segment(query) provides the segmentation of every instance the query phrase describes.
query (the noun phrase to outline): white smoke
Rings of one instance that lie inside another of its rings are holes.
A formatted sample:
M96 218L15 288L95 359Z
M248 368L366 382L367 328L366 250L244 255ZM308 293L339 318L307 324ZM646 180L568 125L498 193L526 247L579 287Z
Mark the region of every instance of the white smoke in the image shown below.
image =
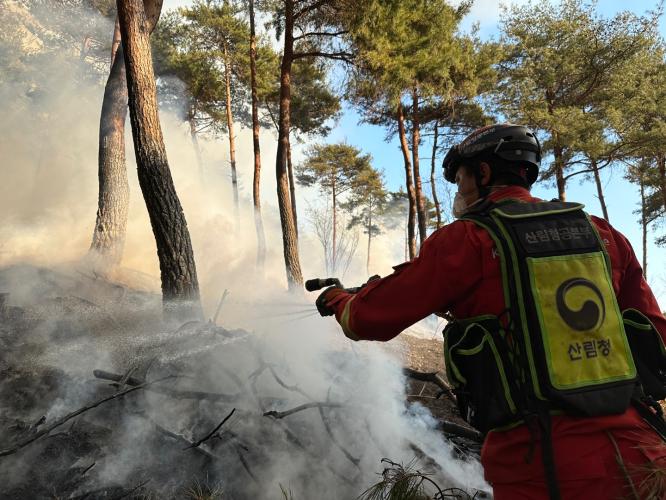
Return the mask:
M4 85L0 91L0 143L3 161L0 188L0 292L10 292L10 305L22 307L36 318L22 343L7 339L7 364L57 368L69 382L53 394L45 414L48 423L95 398L101 383L90 380L94 368L120 373L155 359L148 378L164 374L179 374L169 388L239 395L233 402L236 412L223 429L235 435L228 446L210 445L216 456L212 469L228 491L258 497L278 497L281 488L293 491L295 498L351 498L376 481L382 456L406 464L415 457L414 445L437 461L447 484L468 488L487 489L478 463L453 460L451 447L435 429L435 422L423 407L405 405L405 384L398 361L377 344L347 342L333 320L318 317L312 304L316 295L287 295L275 185L275 138L271 131L262 131L262 203L268 253L264 272L255 269L256 243L251 195L253 161L251 132L237 125L237 161L241 197L240 230L236 233L226 139L200 138L205 166L202 183L187 127L171 114L161 115L168 158L192 239L205 313L212 318L224 289L229 291L216 320L228 330L245 329L225 336L215 331L185 325L179 331L165 331L159 321L159 275L155 244L137 180L129 122L126 141L130 191L130 216L123 260L115 285L95 276L77 263L88 251L95 219L97 196L97 140L103 88L74 78L74 74L61 72L61 60L41 60L39 69L49 83L38 100L29 96L23 80ZM114 432L117 437L91 473L100 485L136 483L136 473L161 460L154 439L156 425L191 441L200 437L231 410L232 405L174 398L147 392L138 410L129 402L120 409L91 412L90 422L123 422ZM321 276L324 268L323 252L304 220L305 200L300 199L300 253L305 277ZM374 239L373 272L387 274L404 253L403 231L397 230ZM0 458L0 479L19 479L27 458L21 454L14 463ZM366 280L364 251L359 250L347 276L350 286ZM265 411L285 411L306 403L319 403L324 406L310 408L278 420L261 415ZM238 453L245 455L260 487L240 467ZM150 485L163 492L176 491L176 484Z

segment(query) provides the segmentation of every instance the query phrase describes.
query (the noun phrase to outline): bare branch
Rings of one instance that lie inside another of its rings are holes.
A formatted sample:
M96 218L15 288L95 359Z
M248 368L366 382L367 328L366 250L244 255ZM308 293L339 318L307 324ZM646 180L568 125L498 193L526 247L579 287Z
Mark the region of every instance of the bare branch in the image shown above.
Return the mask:
M325 32L327 31L319 32L306 32L298 36L294 37L294 41L298 41L307 37L318 36L328 36L332 37L339 36L350 32L347 30L341 30L343 31L331 32Z
M565 181L577 175L594 172L594 169L585 169L587 170L582 170L569 174L567 176L563 176ZM601 170L609 166L612 163L606 163L608 164L598 167L597 167L596 171Z
M451 388L445 379L437 372L421 372L404 367L403 370L403 374L408 377L417 380L425 382L430 382L437 385L454 403L456 399Z
M185 449L192 448L196 448L200 446L204 442L209 439L216 434L219 429L229 420L236 410L234 407L229 414L208 434L203 438L193 443Z
M330 408L341 407L342 405L338 403L320 403L314 402L304 404L283 412L273 410L269 411L263 413L264 416L268 416L272 417L276 419L281 419L301 411L312 408Z
M320 0L305 7L298 12L294 13L293 17L294 21L295 21L307 13L312 11L330 2L330 0Z
M354 58L354 54L347 52L331 52L311 51L309 52L295 52L292 57L294 60L296 59L308 57L322 57L335 60L340 60L349 63L351 63Z
M318 410L323 424L329 436L334 444L338 447L348 460L360 470L360 459L355 457L347 450L340 444L334 435L329 423L328 418L325 413L323 408L319 406ZM329 395L327 395L327 401L330 394L330 388L329 390Z
M213 324L217 324L217 319L221 310L223 304L225 300L229 293L228 289L225 289L222 296L221 297L219 303L212 321Z
M177 399L193 399L224 402L230 402L236 400L241 394L231 394L211 393L196 391L183 391L164 387L157 386L147 388L149 391L165 395ZM100 370L94 370L93 373L96 378L118 382L123 377L120 375ZM134 377L129 377L126 382L127 385L136 387L140 385L144 382Z
M138 414L143 418L153 425L156 431L160 433L177 441L179 441L185 444L192 445L193 443L183 436L170 431L160 425L149 417L144 415ZM193 448L194 451L204 456L209 459L219 458L202 448Z
M249 466L249 465L242 452L239 446L236 446L235 448L240 461L243 466L244 469L254 482L258 484L259 482L257 478L253 473Z
M116 399L121 398L130 393L144 388L159 382L177 377L173 375L170 375L151 382L146 382L106 397L100 399L87 406L81 408L64 416L52 424L44 428L32 436L20 442L11 448L0 450L0 457L12 454L50 432L61 425L75 417L96 407L106 402Z

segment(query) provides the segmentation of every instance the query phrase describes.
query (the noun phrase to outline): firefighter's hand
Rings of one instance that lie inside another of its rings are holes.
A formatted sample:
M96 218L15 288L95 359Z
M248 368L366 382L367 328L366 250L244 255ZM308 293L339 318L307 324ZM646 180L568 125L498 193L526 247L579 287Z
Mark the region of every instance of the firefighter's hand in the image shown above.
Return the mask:
M331 286L323 291L317 298L315 303L318 311L321 316L331 316L335 314L335 311L328 305L328 301L329 301L336 295L344 291L343 289L337 286Z

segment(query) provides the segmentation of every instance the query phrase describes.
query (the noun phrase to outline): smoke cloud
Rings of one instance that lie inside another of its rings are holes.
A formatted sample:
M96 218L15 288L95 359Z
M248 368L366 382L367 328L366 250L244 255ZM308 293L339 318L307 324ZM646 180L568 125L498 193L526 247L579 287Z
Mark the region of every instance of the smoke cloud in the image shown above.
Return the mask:
M55 448L69 450L59 456L63 474L95 464L74 489L81 494L108 485L140 485L147 477L153 480L145 486L163 497L181 494L183 485L205 473L235 498L279 498L281 490L293 492L294 498L351 499L377 480L382 456L408 464L419 452L433 459L441 469L435 472L444 485L488 490L476 460L454 460L452 448L435 429L435 421L424 407L405 404L405 384L399 361L379 345L346 341L333 320L317 317L313 304L315 295L287 295L279 219L276 205L274 165L276 142L272 131L261 131L263 211L268 253L264 271L256 269L256 242L251 195L253 161L250 130L242 129L236 134L241 208L240 229L236 230L226 138L200 138L205 168L201 176L188 129L174 114L163 112L161 118L169 161L191 234L206 317L217 315L217 324L189 324L167 329L160 321L159 271L155 244L137 179L129 120L126 140L131 202L127 238L121 267L109 282L81 263L90 246L97 203L97 140L104 79L83 78L69 56L38 58L39 85L29 78L3 82L0 92L0 145L3 161L0 206L0 292L10 292L4 330L0 333L0 366L6 375L0 386L0 419L5 437L11 421L35 422L44 414L47 424L111 391L91 375L96 368L151 380L166 376L178 376L158 385L168 392L138 391L116 405L101 406L77 420L76 427L49 439ZM34 459L46 456L46 445L37 443L10 457L0 458L0 483L16 493L35 472ZM300 191L301 260L306 278L324 275L323 251L303 217L307 199L314 204L318 193ZM387 274L404 256L404 232L398 228L374 239L371 273ZM366 281L364 246L362 242L345 278L350 286ZM209 431L234 409L217 438L193 450L183 450ZM173 391L228 395L226 400L175 398ZM262 415L266 412L285 412L305 404L312 407L281 418ZM54 481L54 488L72 483L65 476ZM74 451L71 435L84 435ZM29 391L24 404L17 401L19 391ZM218 308L224 289L229 294Z

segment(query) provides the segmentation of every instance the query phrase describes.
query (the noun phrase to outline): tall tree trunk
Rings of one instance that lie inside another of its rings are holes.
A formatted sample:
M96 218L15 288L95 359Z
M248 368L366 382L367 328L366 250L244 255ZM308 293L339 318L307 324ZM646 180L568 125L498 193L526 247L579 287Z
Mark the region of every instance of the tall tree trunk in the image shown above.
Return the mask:
M415 86L412 92L412 153L414 177L415 188L416 206L418 219L419 235L419 246L422 245L427 237L427 224L425 206L425 199L423 193L421 176L420 175L419 149L420 139L420 124L418 96L418 90Z
M260 127L258 116L258 100L256 74L256 40L255 27L254 0L249 0L250 32L250 65L251 87L252 122L253 136L254 167L253 186L253 199L255 227L257 236L257 267L262 271L264 267L266 252L265 233L263 225L263 220L261 212L260 191L261 158L260 151L259 135Z
M659 175L659 184L662 195L662 199L664 203L664 208L666 211L666 155L662 153L657 156L657 160Z
M434 128L434 132L432 152L431 161L431 177L430 175L432 197L435 208L436 214L436 220L437 228L441 228L441 211L439 201L437 196L435 175L436 169L436 156L438 144L438 121L435 121Z
M647 246L648 224L647 213L645 187L644 173L641 171L639 175L639 179L641 202L641 215L642 237L642 254L643 274L645 279L647 280Z
M372 214L373 210L372 201L371 199L369 204L368 221L368 239L367 250L366 269L366 273L370 276L369 266L370 266L371 239L372 237Z
M404 260L407 261L411 259L411 257L409 257L410 243L408 235L408 224L406 224L405 227L405 237Z
M332 271L335 272L337 268L337 196L336 189L335 178L336 177L332 176L332 214L333 218L332 233Z
M278 140L276 159L276 175L278 204L281 222L283 241L283 248L287 278L290 290L302 286L303 281L298 252L298 243L290 199L287 169L289 146L290 118L290 89L293 54L294 0L285 0L285 16L284 49L281 63L280 82L280 94Z
M237 171L236 167L235 144L231 96L231 71L228 50L226 43L223 48L225 83L226 103L226 109L227 127L229 139L229 151L231 170L231 175L233 192L236 227L237 233L240 227L239 196L238 192Z
M407 227L407 242L409 257L412 260L416 255L415 229L416 217L416 201L414 183L412 175L412 169L409 154L409 149L406 136L405 125L404 110L400 102L397 109L398 129L402 153L404 162L406 178L406 187L409 203L409 207Z
M117 0L127 78L130 118L133 134L139 184L143 194L156 242L161 274L164 310L167 317L183 319L181 315L202 317L196 269L190 237L183 211L173 183L167 159L158 113L155 79L152 62L149 36L150 30L142 0ZM162 1L147 1L147 7L158 7L158 18Z
M287 160L289 183L290 196L292 213L294 222L295 233L297 240L299 233L298 225L297 204L295 190L295 182L293 173L292 156L291 144L289 140L289 143L287 153Z
M98 206L92 241L89 254L100 271L104 272L117 266L122 259L127 227L129 203L129 186L126 167L124 131L127 112L127 90L125 66L122 47L114 42L120 39L120 26L116 19L111 57L112 63L104 94L100 119L98 155Z
M195 151L196 159L199 172L200 178L203 184L204 178L204 169L200 145L199 145L196 127L195 114L196 116L196 111L193 107L188 114L188 120L190 128L191 139L194 151Z
M564 162L563 153L564 149L559 140L559 136L558 131L550 130L553 144L553 151L556 182L558 193L558 197L560 201L565 201L566 195L565 190L566 184L566 180L564 177ZM552 116L554 116L554 106L552 102L552 91L547 91L548 112Z
M560 201L566 201L566 180L564 177L563 153L563 149L560 145L556 145L553 147L553 151L555 163L555 170L556 182L558 193L558 197Z
M597 190L598 198L602 209L603 217L606 221L609 221L608 213L603 192L603 188L600 177L598 166L596 159L590 158L590 164L593 171Z
M113 36L111 50L111 67L114 64L116 55L118 50L121 45L121 35L120 31L119 20L117 16L116 16Z

